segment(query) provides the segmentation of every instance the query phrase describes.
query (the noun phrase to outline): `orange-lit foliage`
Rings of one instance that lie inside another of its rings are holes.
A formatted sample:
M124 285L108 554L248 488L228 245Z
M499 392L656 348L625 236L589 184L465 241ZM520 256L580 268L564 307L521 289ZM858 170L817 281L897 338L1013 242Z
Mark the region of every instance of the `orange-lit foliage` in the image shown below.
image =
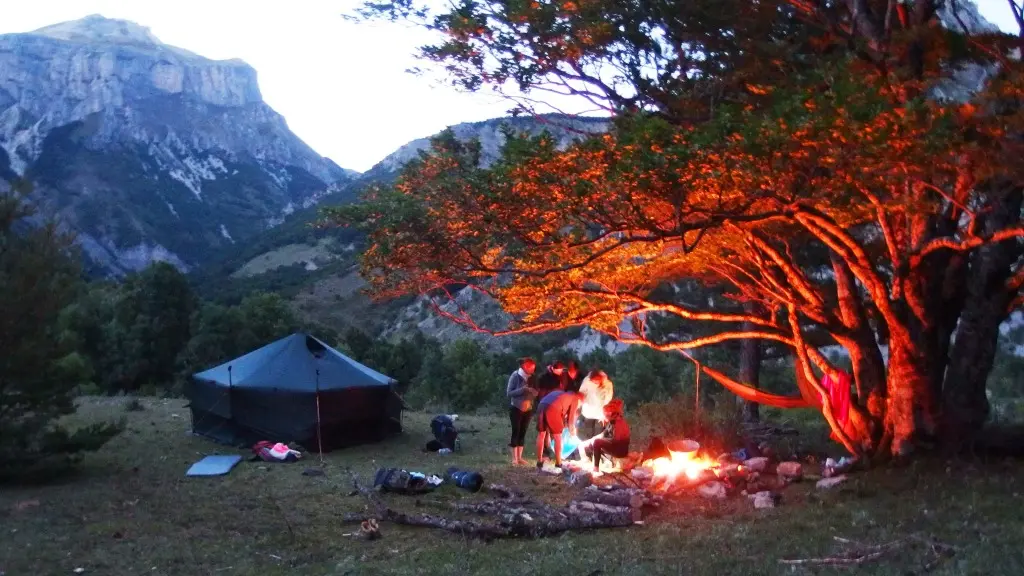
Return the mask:
M700 123L684 117L682 109L708 109L702 92L665 83L643 92L657 110L655 114L630 112L617 93L604 93L618 113L613 131L558 150L551 137L521 138L511 135L502 157L488 169L478 168L479 149L446 135L435 142L433 153L407 167L396 185L371 190L364 203L328 213L328 220L360 226L370 235L362 269L377 296L439 292L465 282L495 298L515 319L506 332L529 332L585 324L624 341L667 350L684 350L735 339L761 338L793 350L804 400L821 408L839 438L851 452L904 452L916 436L941 424L942 372L949 360L950 337L964 303L966 266L985 266L979 248L1015 244L1024 234L1019 212L1001 221L993 216L1001 206L1020 206L1023 77L1020 62L1001 58L1001 74L970 104L935 103L927 98L958 38L931 24L934 15L920 13L917 34L869 44L869 51L814 56L813 47L831 47L848 26L800 45L815 66L779 75L771 66L758 78L746 64L774 61L775 51L748 45L742 58L722 57L732 68L718 86L733 96ZM811 329L848 349L858 390L850 421L841 426L822 397L821 374L835 369L807 338ZM708 308L685 300L652 296L658 288L687 277L726 287L736 305ZM708 336L653 340L642 326L650 313L720 326ZM590 3L545 3L537 10L499 2L508 18L576 18ZM580 38L602 38L597 22L570 28L568 39L545 57L564 63L578 58L567 49L585 44ZM1021 285L1011 259L993 293L1014 301ZM491 42L486 35L457 33L457 41L501 51L522 45ZM990 58L1004 48L995 40L972 58ZM713 369L708 373L737 391L743 386ZM480 328L462 311L447 314L455 321ZM764 24L761 41L778 32L779 23ZM793 3L797 10L816 15L814 4ZM861 31L870 41L882 38L878 29ZM879 343L888 346L888 364L883 363Z

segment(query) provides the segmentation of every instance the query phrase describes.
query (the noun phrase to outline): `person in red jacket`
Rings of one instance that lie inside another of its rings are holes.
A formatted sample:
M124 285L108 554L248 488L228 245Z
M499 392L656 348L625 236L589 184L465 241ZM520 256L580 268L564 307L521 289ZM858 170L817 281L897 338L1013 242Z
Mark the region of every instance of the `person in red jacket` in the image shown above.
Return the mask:
M604 436L593 441L592 448L595 474L600 474L600 464L601 458L605 453L618 458L623 458L628 456L630 440L630 427L625 418L623 400L614 397L604 408L605 418L607 422L604 432Z

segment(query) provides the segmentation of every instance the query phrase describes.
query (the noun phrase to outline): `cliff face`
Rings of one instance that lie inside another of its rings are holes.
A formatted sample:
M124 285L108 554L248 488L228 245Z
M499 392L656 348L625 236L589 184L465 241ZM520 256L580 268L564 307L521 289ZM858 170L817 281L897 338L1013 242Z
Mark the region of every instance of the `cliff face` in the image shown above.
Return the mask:
M0 35L0 163L34 184L34 200L79 232L80 243L100 273L116 275L144 266L154 259L169 261L186 270L202 263L218 249L257 234L301 206L307 206L353 179L354 175L316 153L290 131L284 119L262 101L255 70L239 60L214 61L160 42L148 29L130 22L91 16L81 20L53 25L31 33Z

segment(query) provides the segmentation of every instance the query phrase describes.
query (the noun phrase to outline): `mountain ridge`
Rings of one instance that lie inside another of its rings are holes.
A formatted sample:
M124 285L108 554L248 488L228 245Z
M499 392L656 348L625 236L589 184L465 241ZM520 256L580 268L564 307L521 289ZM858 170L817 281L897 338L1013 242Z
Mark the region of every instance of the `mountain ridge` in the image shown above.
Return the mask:
M214 254L280 223L288 214L344 189L357 175L316 152L289 129L284 118L263 101L255 69L240 60L213 60L163 43L144 26L94 15L79 20L59 23L32 32L0 35L0 141L10 172L33 182L32 200L76 231L91 267L99 275L117 277L162 259L187 272L208 262Z

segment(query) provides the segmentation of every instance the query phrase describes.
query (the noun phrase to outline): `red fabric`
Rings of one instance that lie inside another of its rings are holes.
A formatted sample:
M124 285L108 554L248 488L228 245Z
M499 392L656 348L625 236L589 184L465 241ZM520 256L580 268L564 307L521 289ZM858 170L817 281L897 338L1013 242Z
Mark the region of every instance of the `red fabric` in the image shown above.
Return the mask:
M843 371L839 371L835 380L830 375L826 375L821 382L829 394L829 400L833 416L841 429L845 430L849 415L851 396L850 390L851 386L850 376ZM834 441L840 441L834 431L831 436Z

